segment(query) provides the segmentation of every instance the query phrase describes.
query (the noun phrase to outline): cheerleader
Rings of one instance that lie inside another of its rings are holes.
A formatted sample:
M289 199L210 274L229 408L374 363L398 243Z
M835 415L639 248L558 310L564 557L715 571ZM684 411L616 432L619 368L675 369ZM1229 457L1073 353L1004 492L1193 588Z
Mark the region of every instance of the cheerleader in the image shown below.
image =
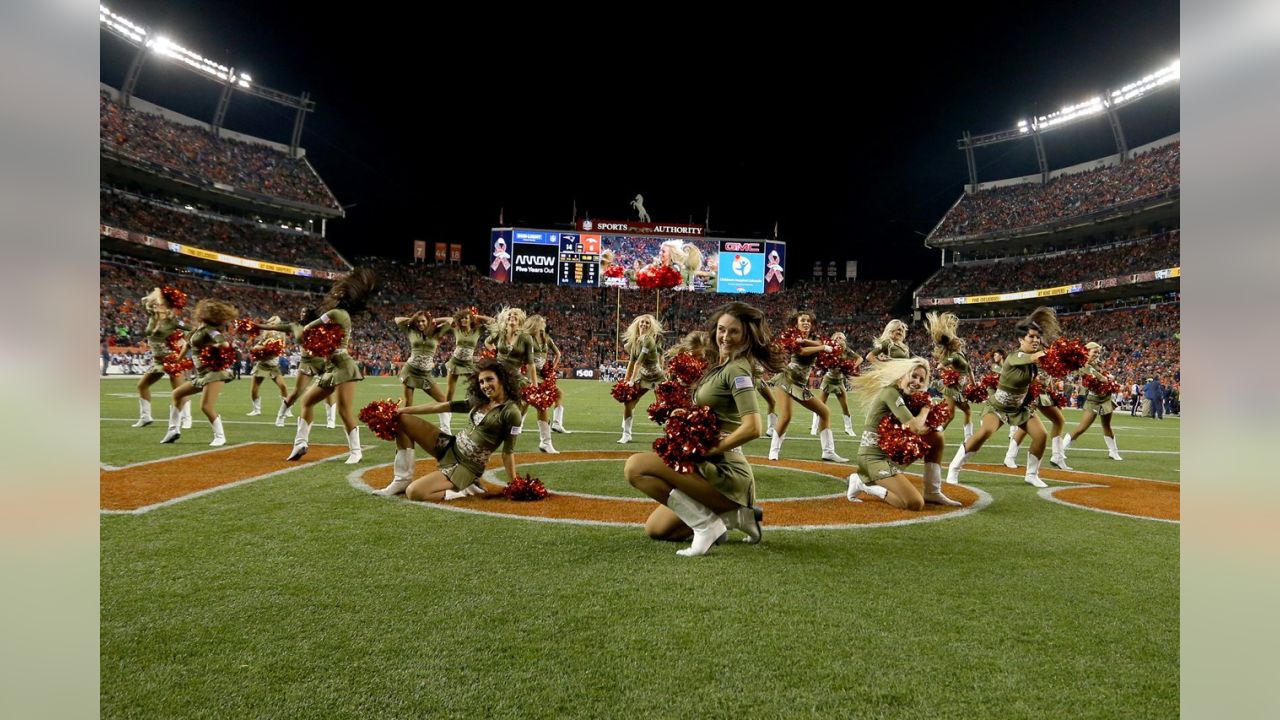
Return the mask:
M1088 430L1096 416L1101 418L1103 437L1108 449L1108 456L1113 460L1122 461L1112 427L1112 416L1115 409L1113 394L1099 394L1090 389L1083 409L1083 415L1077 427L1064 439L1063 446L1064 461L1066 451L1072 443ZM1085 345L1089 352L1088 361L1081 371L1081 377L1088 376L1103 382L1113 381L1114 377L1100 369L1098 361L1104 349L1098 342L1090 342Z
M255 359L251 383L251 400L252 408L247 416L258 416L262 414L261 408L260 387L266 379L272 380L280 393L281 403L278 418L288 411L287 403L288 391L280 372L278 359L284 347L286 336L284 332L276 330L263 330L258 341L251 349L250 356ZM281 323L281 318L273 316L264 323L277 328Z
M869 363L891 359L903 359L911 357L911 353L905 341L908 331L907 325L902 320L894 319L887 324L879 337L875 341L864 359Z
M290 409L302 395L313 380L324 372L325 358L316 356L300 344L305 326L317 318L314 308L306 307L299 312L299 320L295 322L270 324L258 324L262 330L284 332L300 345L300 362L296 372L294 388L285 400L277 415L275 422L275 427L284 427L286 418L293 417ZM337 396L332 394L326 398L326 427L331 429L336 426L335 420Z
M501 362L487 358L477 362L474 382L468 383L466 400L431 403L398 409L397 449L391 484L374 494L390 497L404 491L408 500L433 502L484 493L479 480L492 453L501 446L503 465L510 480L517 478L513 447L520 432L522 412L516 399L519 392L517 377ZM466 414L469 423L456 436L442 432L436 425L418 418L418 414L438 413L447 411ZM415 481L415 446L421 446L438 461L437 469Z
M200 352L207 348L227 348L232 348L227 331L228 327L238 315L236 308L220 301L205 299L198 303L193 314L197 327L186 340L192 351L195 378L174 389L172 394L168 429L161 442L165 444L176 442L180 437L180 409L190 396L203 393L201 408L213 428L213 438L210 445L216 447L226 445L226 439L221 418L216 410L216 403L225 383L234 379L234 374L229 365L222 365L219 359L207 363Z
M532 338L523 330L527 315L523 309L505 306L497 315L494 321L488 325L488 337L485 344L495 349L497 359L505 365L516 382L517 388L520 392L527 386L539 384L538 370L534 365ZM521 425L523 430L524 415L527 411L527 403L523 402L521 394L517 393L513 400L518 402L522 416Z
M663 241L659 249L659 255L655 264L675 267L681 273L681 283L675 289L693 289L695 274L701 267L703 259L702 252L696 245L677 239Z
M755 479L741 446L761 435L754 378L757 366L772 371L781 371L782 361L773 345L763 312L742 302L732 302L716 310L711 319L718 359L697 383L693 398L697 405L711 408L720 421L720 441L690 473L680 473L667 466L656 453L648 452L630 456L623 472L631 485L661 504L646 520L645 531L650 539L679 540L693 535L691 546L676 553L684 557L704 555L729 530L738 529L746 533L748 543L760 542L762 512L755 504Z
M989 393L986 410L979 427L971 437L962 444L949 466L947 482L953 484L958 482L959 472L968 456L978 451L1002 424L1020 427L1028 433L1032 439L1024 481L1036 487L1047 487L1038 474L1047 436L1042 424L1024 402L1031 383L1038 371L1036 363L1043 355L1042 336L1056 337L1059 333L1057 317L1051 308L1039 307L1014 327L1020 348L1004 359L997 389Z
M959 319L955 314L930 312L926 316L926 330L934 342L933 359L939 369L950 369L969 379L972 384L976 381L966 355L966 343L957 333ZM953 421L956 408L963 412L964 419L963 432L965 441L973 435L971 407L957 384L954 386L944 385L943 394L945 401L952 410ZM949 420L940 430L945 431L951 421Z
M623 334L623 345L629 357L624 376L623 382L640 388L641 392L636 399L624 404L621 438L616 443L625 444L632 441L633 410L643 395L667 379L661 364L663 327L653 315L645 314L635 318Z
M1032 402L1036 410L1045 418L1051 422L1050 436L1051 464L1059 469L1072 470L1066 463L1064 438L1065 426L1065 418L1060 408L1056 405L1051 392L1053 378L1044 373L1040 373L1036 381L1041 384L1042 392ZM1021 428L1011 427L1009 447L1003 462L1005 466L1015 470L1018 466L1016 461L1018 447L1027 434ZM1046 340L1043 345L1052 345L1052 340Z
M461 378L466 378L469 382L475 373L475 351L480 339L482 323L493 323L495 318L478 314L472 307L456 311L448 323L449 331L453 338L454 348L446 366L448 371L446 397L446 402L452 402L457 382ZM440 415L440 428L447 434L451 433L451 413L445 412Z
M359 430L353 408L356 383L364 379L358 364L348 351L353 330L350 313L364 311L367 299L378 289L377 275L369 268L357 267L337 282L317 308L319 316L305 326L303 334L315 328L341 329L341 337L337 348L326 357L324 371L302 397L302 410L298 418L294 447L287 460L296 461L307 453L314 406L332 394L338 395L338 413L341 417L348 441L349 455L346 464L355 464L362 459Z
M411 406L415 389L421 389L438 402L446 401L444 394L431 377L435 366L434 357L441 338L447 331L447 319L433 319L426 313L421 311L407 317L400 316L394 318L395 325L406 333L410 342L411 354L400 370L399 377L403 386L404 403L403 408Z
M798 310L788 318L788 327L799 331L800 337L786 367L773 378L773 389L778 410L778 417L768 456L769 460L778 460L792 414L792 399L813 412L819 419L819 435L823 460L846 463L849 459L836 454L834 436L829 426L829 409L814 397L808 386L810 371L818 353L834 351L832 346L822 344L811 337L816 316L810 311Z
M897 508L915 511L922 510L926 502L957 507L962 504L945 496L942 490L941 462L943 447L932 443L924 458L924 493L919 492L913 484L880 448L877 428L884 417L893 416L909 431L917 435L926 436L937 431L925 425L931 407L927 404L913 416L906 404L906 397L925 391L929 383L929 364L924 358L915 357L877 362L852 382L859 406L868 409L857 458L857 470L848 476L849 487L845 496L851 501L859 501L858 495L864 493L874 496Z
M152 364L142 375L137 384L139 396L139 419L131 427L144 427L153 423L150 387L162 377L169 374L171 389L176 389L182 382L181 373L172 376L164 368L164 360L173 351L167 343L170 335L183 329L178 313L186 305L186 294L172 287L156 288L142 300L142 306L148 317L146 328L146 338L152 354ZM181 411L181 429L191 428L190 401L183 404ZM183 347L178 354L185 354L185 335L184 331Z
M546 331L546 321L543 316L535 314L528 317L524 324L524 331L531 337L533 366L539 374L544 374L547 369L548 353L555 353L551 367L558 367L562 353ZM551 439L552 429L549 409L537 409L539 441L539 450L551 454L560 454L553 446ZM562 406L557 405L556 411L562 413Z
M831 394L836 394L842 411L844 430L848 436L854 436L851 414L846 399L846 386L849 381L842 368L835 367L828 370L823 377L819 391L819 403L826 408L828 399ZM862 357L849 349L846 336L843 332L836 332L831 335L831 339L837 351L841 354L841 358L854 361L855 369L862 361ZM819 417L815 414L811 423L810 435L817 435L820 421Z

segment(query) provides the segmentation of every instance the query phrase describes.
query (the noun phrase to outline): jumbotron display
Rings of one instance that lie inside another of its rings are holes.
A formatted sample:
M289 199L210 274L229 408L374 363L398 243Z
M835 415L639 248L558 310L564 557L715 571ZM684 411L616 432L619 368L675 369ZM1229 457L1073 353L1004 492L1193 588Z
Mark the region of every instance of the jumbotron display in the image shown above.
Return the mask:
M492 228L490 238L489 277L500 282L533 283L583 287L647 288L649 277L661 277L661 286L693 291L744 294L776 293L785 288L786 243L774 241L701 237L701 226L667 226L630 223L581 221L577 231L517 228Z

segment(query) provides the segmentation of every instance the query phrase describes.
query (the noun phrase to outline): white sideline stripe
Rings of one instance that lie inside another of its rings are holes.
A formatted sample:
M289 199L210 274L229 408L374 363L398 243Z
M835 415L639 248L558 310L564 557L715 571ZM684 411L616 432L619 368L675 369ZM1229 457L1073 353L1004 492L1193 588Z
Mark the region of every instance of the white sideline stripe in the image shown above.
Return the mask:
M302 468L338 459L344 458L346 454L338 454L331 457L310 463L301 464L262 475L243 479L233 483L221 485L174 498L163 502L126 511L118 510L101 510L100 513L106 515L140 515L162 507L166 507L214 493L244 485L264 479L297 471Z
M160 458L119 466L115 466L100 462L101 469L115 471L164 462L172 460L220 452L249 445L278 444L289 444L266 441L248 441L228 445L216 448ZM341 445L336 443L310 443L310 445L338 447L346 447L345 443ZM373 446L363 446L362 449L368 449Z
M861 523L826 525L779 526L764 525L770 531L800 531L855 530L902 526L930 522L937 522L971 515L989 506L993 501L992 496L979 488L961 485L978 495L978 501L962 510L940 514L880 523ZM397 501L429 509L499 518L548 523L610 527L642 528L645 523L631 523L547 517L532 515L520 515L492 512L454 506L450 507L450 502L413 502L399 496L384 499ZM363 474L371 469L392 466L394 462L360 468L347 475L348 484L361 493L372 495L375 490L362 481ZM761 502L780 502L843 498L843 493L829 496L790 498L771 500L761 500ZM603 499L625 501L630 499L603 495ZM522 463L522 465L543 464L554 462L549 460L539 463ZM575 495L577 494L552 491L560 495ZM640 502L652 502L647 498L634 500ZM593 461L597 460L567 460L566 462ZM802 472L818 473L796 469Z
M1071 503L1056 497L1055 493L1060 490L1083 488L1098 488L1107 489L1107 486L1095 483L1074 482L1066 480L1050 479L1055 482L1069 483L1069 485L1044 488L1039 489L1037 495L1049 501L1064 506L1077 509L1134 519L1161 522L1171 524L1180 524L1180 520L1171 520L1124 513ZM1009 474L975 469L968 472L1007 477L1017 477ZM1139 478L1125 478L1126 479L1156 483L1177 485L1180 483Z
M274 426L274 420L264 421L234 420L228 419L227 414L219 415L225 424L262 425ZM136 422L137 418L100 417L99 421L113 421ZM291 431L296 430L296 417L287 419L285 425L281 428ZM323 422L312 422L312 430L324 430L328 429ZM166 427L167 419L154 421L160 429ZM332 429L346 431L340 421ZM206 419L201 419L200 424L206 427L210 426ZM195 424L193 415L193 427Z

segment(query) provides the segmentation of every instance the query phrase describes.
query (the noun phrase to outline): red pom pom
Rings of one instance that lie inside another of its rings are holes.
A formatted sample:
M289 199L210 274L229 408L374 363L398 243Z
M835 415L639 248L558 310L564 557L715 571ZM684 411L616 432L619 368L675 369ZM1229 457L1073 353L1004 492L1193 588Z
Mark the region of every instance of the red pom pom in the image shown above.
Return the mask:
M184 352L186 345L186 335L180 330L174 330L166 339L166 344L172 352L180 355Z
M1038 363L1041 370L1055 377L1063 378L1070 372L1081 369L1087 363L1089 353L1087 348L1078 340L1066 338L1058 338L1048 349Z
M858 375L860 366L858 361L852 358L845 358L840 364L840 370L844 373L846 377L853 377Z
M1058 390L1050 390L1049 393L1051 400L1056 407L1062 408L1066 408L1070 407L1070 400L1066 394Z
M624 381L619 381L613 385L611 392L611 396L620 403L626 404L636 400L643 395L645 389Z
M1081 384L1091 393L1097 395L1110 396L1121 389L1119 384L1113 380L1092 375L1086 374L1081 379Z
M377 437L386 441L395 441L399 425L396 413L399 402L388 399L384 400L373 401L360 410L358 417L360 421L364 423L374 432Z
M253 319L247 318L241 318L234 321L232 328L233 332L243 335L251 339L261 333L261 329Z
M477 354L479 359L496 359L496 349L491 347L486 347Z
M193 369L194 365L192 359L175 352L170 354L163 359L162 364L165 371L168 375L176 377L189 370Z
M502 493L507 499L515 501L534 501L546 498L549 493L541 481L529 475L522 476L518 475L515 479L509 482L503 489Z
M180 310L186 305L188 297L186 293L172 286L165 286L161 288L161 293L170 308L174 310Z
M305 330L302 339L302 346L313 355L327 357L337 350L340 346L345 334L342 326L335 323L323 323Z
M199 355L201 367L209 369L216 372L225 370L231 367L238 358L238 354L234 347L228 345L214 345L201 348Z
M944 427L952 420L954 411L950 405L944 401L933 404L926 418L926 426L940 430Z
M941 370L939 374L940 379L943 386L953 388L958 388L961 378L961 374L957 369L947 367Z
M918 392L904 397L905 404L912 414L918 413L920 409L924 408L930 404L930 399L927 393L923 392Z
M991 372L983 376L980 381L981 386L989 390L993 390L997 389L999 380L999 373Z
M657 424L664 425L674 410L682 408L692 408L692 395L689 389L675 381L665 381L657 386L654 392L656 401L648 406L648 414L651 420Z
M800 348L799 342L802 338L800 331L796 328L788 328L780 333L775 337L775 341L785 354L796 354Z
M1043 387L1038 381L1033 381L1030 385L1022 404L1025 406L1031 405L1036 402L1038 397L1044 392Z
M680 352L665 365L668 376L680 383L689 386L695 385L707 369L707 363L687 352Z
M285 351L285 345L284 341L277 338L269 340L250 350L250 358L256 362L265 362L278 357Z
M986 402L988 395L988 390L982 383L977 384L968 384L962 391L963 396L969 403L982 403Z
M557 386L554 375L548 375L536 385L526 386L521 392L524 402L542 411L555 406L561 398L561 392Z
M681 284L682 280L680 273L675 267L668 265L655 265L644 266L636 275L636 282L639 287L647 289L663 289L675 287Z
M620 266L616 265L612 265L605 269L604 274L605 277L616 278L624 277L625 270Z
M822 337L817 340L822 344L834 348L830 351L823 350L815 356L815 367L820 370L828 372L834 369L841 369L846 360L843 350L835 343L826 337Z
M705 457L707 452L719 442L719 420L709 407L698 407L685 413L673 414L667 419L665 427L665 436L655 440L652 447L667 466L680 473L689 473L693 471L697 462Z
M881 420L877 428L879 439L878 445L894 465L905 467L924 457L929 449L928 443L921 437L904 428L897 420L890 415L886 415Z

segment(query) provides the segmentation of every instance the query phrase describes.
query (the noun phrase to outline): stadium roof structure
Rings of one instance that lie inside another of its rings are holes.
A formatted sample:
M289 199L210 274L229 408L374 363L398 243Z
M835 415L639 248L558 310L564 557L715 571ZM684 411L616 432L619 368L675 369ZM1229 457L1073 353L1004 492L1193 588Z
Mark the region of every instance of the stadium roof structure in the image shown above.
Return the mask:
M1050 171L1042 138L1044 133L1089 120L1101 115L1106 117L1111 127L1117 152L1122 162L1126 159L1129 149L1123 128L1116 111L1121 108L1138 102L1160 91L1177 86L1180 82L1180 59L1135 81L1127 83L1116 89L1109 89L1085 100L1065 105L1050 114L1020 120L1013 128L980 135L971 135L967 130L957 142L957 147L965 153L970 186L977 187L978 181L974 148L1021 140L1030 137L1034 143L1042 183L1048 183Z
M248 73L220 64L182 46L171 39L125 17L100 4L100 28L137 49L120 88L122 105L128 107L147 59L153 57L167 60L182 68L221 85L222 89L214 114L210 121L210 130L217 136L223 126L233 92L246 93L296 110L289 150L290 157L297 157L306 113L315 111L316 104L306 91L299 97L273 89L254 81Z

